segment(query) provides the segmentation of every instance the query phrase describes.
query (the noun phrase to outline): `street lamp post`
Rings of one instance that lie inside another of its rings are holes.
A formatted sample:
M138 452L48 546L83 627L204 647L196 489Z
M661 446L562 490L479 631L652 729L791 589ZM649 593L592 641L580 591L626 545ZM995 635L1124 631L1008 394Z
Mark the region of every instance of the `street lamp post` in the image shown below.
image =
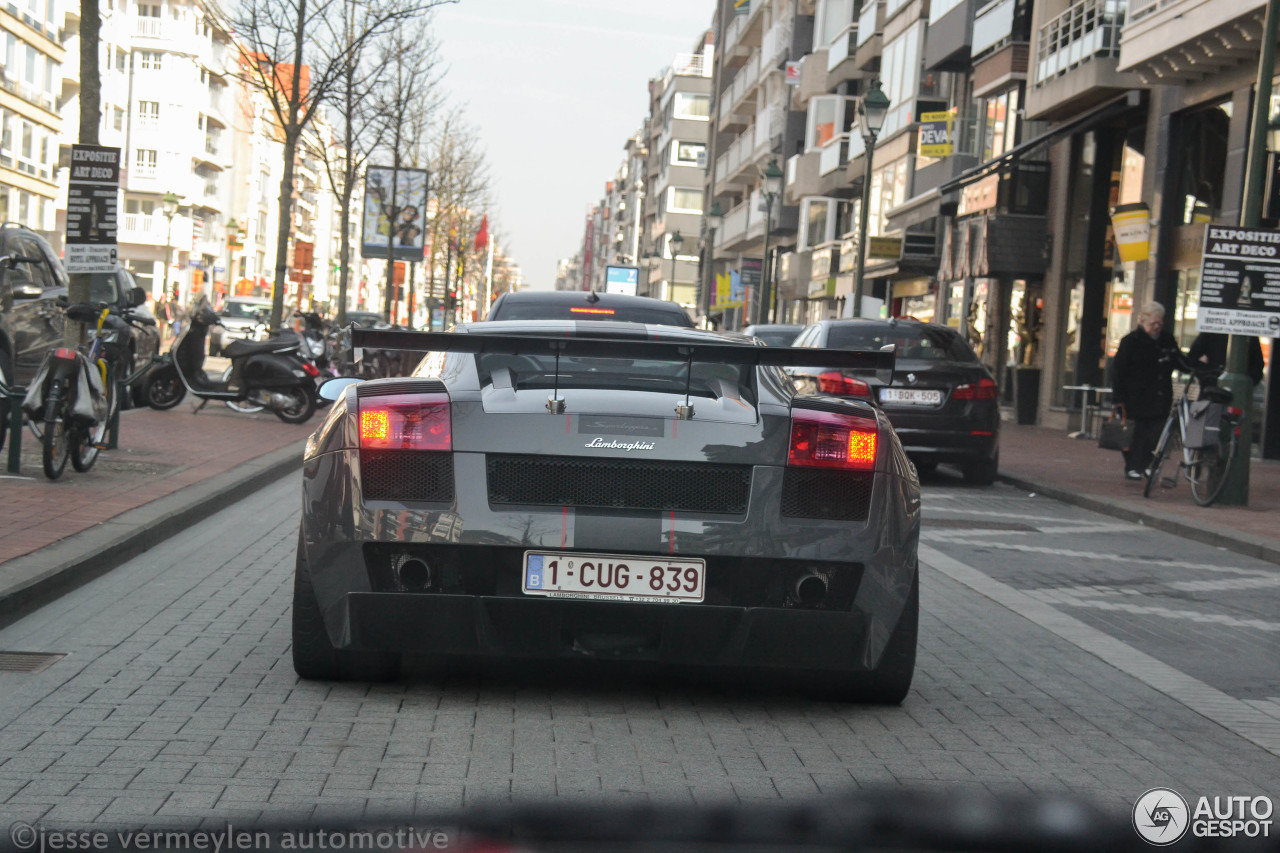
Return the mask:
M669 238L670 253L672 258L670 283L664 295L668 299L673 295L676 276L678 257L679 253L684 241L678 229Z
M865 143L865 167L859 218L859 239L857 247L854 299L852 317L861 317L864 288L864 276L870 205L870 190L872 178L875 142L882 127L890 102L881 89L879 81L873 81L868 91L861 99L858 109L862 135Z
M723 221L723 212L716 201L707 212L707 242L704 250L705 264L705 270L700 277L707 291L703 303L704 315L709 315L713 303L714 286L707 279L707 272L714 281L714 250L716 235Z
M164 260L164 270L161 291L162 295L169 295L169 279L172 251L171 234L173 218L177 212L180 199L176 194L171 191L164 195L161 202L163 215L167 218L166 245ZM175 298L179 296L176 285L171 296Z
M236 219L233 217L228 220L226 227L227 237L227 262L226 273L227 279L226 296L230 297L234 292L232 281L232 266L234 246L238 240L239 230L239 225Z
M758 299L756 324L764 324L768 322L770 295L772 291L769 258L769 243L770 239L772 206L775 199L781 192L783 173L777 163L776 159L772 159L763 173L762 193L765 201L766 210L761 280L758 292ZM773 298L774 309L776 313L776 293Z
M1258 227L1261 223L1263 194L1266 166L1265 142L1270 134L1268 118L1275 70L1275 46L1280 15L1280 0L1269 0L1266 10L1255 89L1254 108L1247 151L1243 202L1239 222L1242 228ZM1242 335L1230 335L1226 369L1219 383L1232 392L1233 405L1244 412L1240 425L1240 446L1228 469L1226 482L1218 500L1219 505L1247 506L1251 456L1253 411L1252 402L1253 384L1248 372L1249 338Z

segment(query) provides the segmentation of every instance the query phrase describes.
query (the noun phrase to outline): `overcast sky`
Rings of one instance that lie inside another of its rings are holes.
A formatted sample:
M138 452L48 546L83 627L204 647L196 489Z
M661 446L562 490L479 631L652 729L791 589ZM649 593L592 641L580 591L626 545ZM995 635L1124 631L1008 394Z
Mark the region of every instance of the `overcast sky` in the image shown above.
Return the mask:
M437 31L443 59L449 68L444 85L455 102L464 105L485 146L499 211L493 216L507 237L506 248L534 288L553 288L557 259L573 255L581 245L586 211L603 196L605 182L612 179L622 161L624 143L640 126L648 107L647 81L669 66L677 54L688 53L712 22L714 0L464 0L437 10Z

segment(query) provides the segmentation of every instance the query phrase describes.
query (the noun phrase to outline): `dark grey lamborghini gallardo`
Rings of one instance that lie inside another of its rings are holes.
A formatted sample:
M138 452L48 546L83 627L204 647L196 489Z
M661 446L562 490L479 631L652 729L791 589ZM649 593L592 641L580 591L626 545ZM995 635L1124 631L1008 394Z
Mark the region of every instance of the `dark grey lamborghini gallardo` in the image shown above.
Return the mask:
M907 695L914 668L918 617L917 550L920 502L918 479L885 415L868 402L796 394L782 367L821 360L888 379L893 352L814 351L764 347L745 336L612 321L481 322L445 333L354 330L353 346L421 351L427 355L411 377L329 386L336 403L307 445L293 612L293 660L299 676L314 679L391 677L405 654L442 666L464 666L483 659L641 661L662 667L731 669L832 697L898 703Z

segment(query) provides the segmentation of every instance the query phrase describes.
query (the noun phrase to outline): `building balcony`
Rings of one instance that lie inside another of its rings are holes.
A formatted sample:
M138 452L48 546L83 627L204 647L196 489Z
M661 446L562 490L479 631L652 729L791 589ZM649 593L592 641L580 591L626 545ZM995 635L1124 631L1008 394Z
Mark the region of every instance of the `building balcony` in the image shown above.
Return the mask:
M713 64L708 56L702 53L690 54L677 54L672 64L663 72L664 87L670 84L672 78L680 76L709 78L713 76Z
M1123 27L1118 69L1138 74L1148 84L1184 84L1246 65L1256 67L1262 34L1262 25L1266 3L1261 0L1241 0L1233 3L1211 2L1207 0L1131 0L1127 20Z
M730 85L720 93L719 104L719 120L722 128L731 126L731 118L735 116L741 118L750 115L752 105L747 100L748 96L756 91L760 75L760 54L754 51L747 63L739 69Z
M851 23L827 46L827 91L834 91L838 85L849 80L858 79L865 76L857 61L859 27L857 23Z
M765 73L778 67L781 62L787 59L790 52L793 33L793 19L789 16L785 16L764 33L762 40L760 52L760 70Z
M927 70L948 71L964 71L969 65L975 24L974 15L977 0L960 0L938 16L930 19L925 41L924 65ZM937 11L944 8L939 5Z
M165 34L164 19L160 17L140 16L136 18L134 32L136 36L150 38L163 38Z
M1014 22L1016 0L999 0L988 4L974 16L970 48L972 57L980 57L984 53L1011 39Z
M799 204L804 197L819 195L819 152L814 151L795 155L787 160L784 190L784 198L788 204Z
M164 245L168 223L164 216L157 214L124 213L121 219L119 237L120 242L146 243Z
M804 111L807 107L809 99L815 96L825 94L830 91L827 85L827 48L821 48L801 58L801 80L799 86L793 87L791 107L798 111Z
M725 28L724 45L720 48L723 52L724 64L731 67L747 59L754 48L760 47L763 35L762 10L766 4L765 0L751 0L748 13L735 15Z
M974 98L982 98L988 94L1008 87L1010 83L1026 79L1029 65L1029 44L1025 42L1002 40L997 46L988 50L978 59L974 61L972 76Z
M1032 87L1027 96L1026 107L1027 117L1033 119L1056 120L1068 117L1130 89L1140 88L1144 85L1138 74L1118 71L1120 31L1124 21L1125 3L1120 0L1084 0L1076 3L1040 27L1036 35Z
M18 79L9 68L1 68L0 73L0 87L27 102L55 114L57 113L57 102L53 95L34 86Z
M856 50L854 61L856 68L863 71L878 71L883 47L883 33L886 17L884 0L866 3L857 22Z

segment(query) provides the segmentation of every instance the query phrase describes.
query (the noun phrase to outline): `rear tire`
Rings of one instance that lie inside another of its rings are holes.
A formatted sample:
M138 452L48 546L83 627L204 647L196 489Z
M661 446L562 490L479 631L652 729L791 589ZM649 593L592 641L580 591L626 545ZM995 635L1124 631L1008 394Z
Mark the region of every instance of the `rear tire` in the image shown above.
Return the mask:
M155 371L145 380L144 396L147 404L154 409L161 410L171 409L179 404L185 396L186 390L175 368L170 364Z
M1192 462L1190 470L1191 488L1194 500L1201 506L1209 506L1219 497L1226 484L1228 472L1235 453L1235 443L1233 434L1225 438L1220 438L1218 444L1191 451ZM1224 423L1224 431L1235 428L1233 424Z
M388 681L398 676L399 669L399 656L391 653L364 652L336 649L329 639L315 594L309 570L303 559L300 535L296 564L292 616L292 658L295 671L301 679L327 681L342 680Z
M302 424L311 418L316 409L316 402L314 396L301 387L296 387L283 392L292 398L290 404L285 408L272 410L285 423L294 424Z
M84 473L92 468L99 454L101 444L105 443L110 422L117 405L117 397L114 386L115 379L113 370L108 366L105 392L107 403L107 414L104 420L90 426L75 429L72 437L70 457L73 468L78 472Z
M997 475L999 463L999 456L998 452L991 458L962 463L961 469L964 481L969 484L986 486L994 483Z
M821 698L834 701L892 705L900 705L909 693L914 673L917 649L919 613L918 566L909 594L897 624L885 648L879 663L872 671L864 673L842 673L831 677L816 691Z
M56 381L44 405L45 418L42 439L42 466L47 479L57 480L64 472L70 453L71 435L63 417L64 400L59 386Z

